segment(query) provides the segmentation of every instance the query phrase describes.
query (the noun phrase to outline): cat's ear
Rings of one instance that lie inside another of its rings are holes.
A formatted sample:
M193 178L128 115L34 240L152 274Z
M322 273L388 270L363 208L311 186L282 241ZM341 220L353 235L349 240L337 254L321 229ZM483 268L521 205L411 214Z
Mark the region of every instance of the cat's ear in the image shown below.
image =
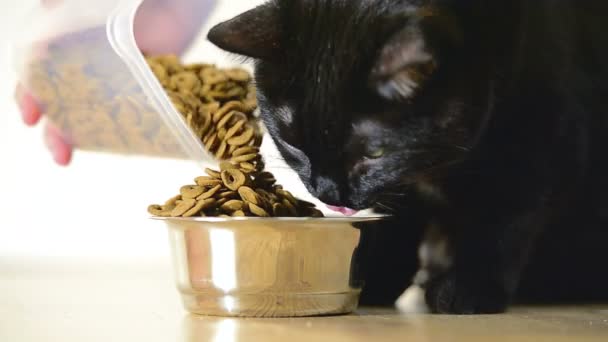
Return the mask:
M370 81L371 85L378 94L386 99L395 101L406 100L414 96L415 92L422 84L433 72L437 65L433 55L429 50L427 44L421 31L417 27L411 26L405 28L393 35L383 47L380 52L370 74Z
M456 17L448 8L422 8L416 12L409 24L392 35L381 49L370 74L371 85L379 95L389 100L407 100L414 96L416 91L430 78L439 65L439 55L446 55L447 51L453 52L461 46L463 39L463 33Z
M279 12L277 7L272 3L267 3L244 13L232 19L219 24L212 28L208 34L208 38L213 44L226 51L254 58L262 59L271 58L280 48L280 33Z

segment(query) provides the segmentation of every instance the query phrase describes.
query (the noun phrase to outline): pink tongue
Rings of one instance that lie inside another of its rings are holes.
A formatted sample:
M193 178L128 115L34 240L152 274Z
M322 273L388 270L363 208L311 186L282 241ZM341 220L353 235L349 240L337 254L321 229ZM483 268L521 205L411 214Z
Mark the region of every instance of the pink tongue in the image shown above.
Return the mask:
M356 214L357 214L358 211L348 208L344 207L340 207L328 205L327 207L331 210L337 212L341 213L346 216L352 216Z

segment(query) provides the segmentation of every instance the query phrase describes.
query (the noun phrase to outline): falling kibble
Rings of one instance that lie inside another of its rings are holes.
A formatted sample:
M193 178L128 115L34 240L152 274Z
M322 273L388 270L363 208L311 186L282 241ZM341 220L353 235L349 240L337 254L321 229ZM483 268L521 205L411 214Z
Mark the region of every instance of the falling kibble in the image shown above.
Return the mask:
M315 208L314 204L300 200L277 184L274 176L265 170L259 150L262 140L257 118L253 114L257 106L255 95L255 89L251 84L251 76L247 71L240 69L221 69L205 64L183 65L176 56L147 57L148 63L177 109L183 116L189 126L197 135L207 150L221 160L220 170L205 169L206 175L195 178L193 184L182 186L179 194L161 205L150 205L147 210L151 215L161 217L193 217L197 216L232 217L323 217L322 212Z

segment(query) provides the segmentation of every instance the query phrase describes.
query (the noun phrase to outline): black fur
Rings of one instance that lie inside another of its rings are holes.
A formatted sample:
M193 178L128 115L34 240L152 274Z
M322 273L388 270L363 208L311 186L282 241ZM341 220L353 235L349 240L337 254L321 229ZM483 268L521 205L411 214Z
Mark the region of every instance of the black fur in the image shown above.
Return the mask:
M493 1L423 0L275 0L216 27L209 34L210 41L227 50L256 58L256 77L263 120L284 158L296 170L310 191L328 204L363 209L374 205L399 217L378 241L393 243L392 249L379 247L377 257L388 269L374 270L363 298L364 303L388 303L407 286L416 268L398 258L409 253L420 238L422 226L431 222L448 238L452 262L449 268L435 273L424 283L428 303L435 313L487 313L504 311L518 289L529 298L581 298L574 289L591 297L592 289L608 289L607 272L588 265L606 262L608 208L606 198L608 187L608 131L608 24L604 19L608 4L602 1L500 0ZM432 197L415 191L420 183L438 189ZM394 244L395 236L409 236L403 252ZM586 251L575 264L577 252L568 248L580 247ZM540 297L543 288L554 294ZM572 270L555 265L565 262ZM572 279L568 272L576 273L580 278ZM411 80L418 86L406 88ZM562 239L576 241L570 246Z

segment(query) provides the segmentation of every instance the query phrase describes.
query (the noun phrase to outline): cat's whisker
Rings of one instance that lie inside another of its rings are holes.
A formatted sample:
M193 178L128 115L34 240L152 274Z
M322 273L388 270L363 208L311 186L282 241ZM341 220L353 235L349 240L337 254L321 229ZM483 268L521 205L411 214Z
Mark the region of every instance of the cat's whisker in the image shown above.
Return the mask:
M383 193L382 196L385 197L405 197L408 195L405 193L395 193L389 192L387 193Z
M384 209L390 212L395 212L396 210L394 208L387 205L381 202L376 202L375 204L382 209Z
M466 152L470 152L472 150L468 147L459 145L451 145L455 148Z
M402 210L406 210L410 207L407 202L403 201L394 201L387 198L383 198L377 202L384 206L383 208L386 210L386 207L390 208L392 213L397 213L397 212ZM379 208L381 207L383 206L379 206Z

